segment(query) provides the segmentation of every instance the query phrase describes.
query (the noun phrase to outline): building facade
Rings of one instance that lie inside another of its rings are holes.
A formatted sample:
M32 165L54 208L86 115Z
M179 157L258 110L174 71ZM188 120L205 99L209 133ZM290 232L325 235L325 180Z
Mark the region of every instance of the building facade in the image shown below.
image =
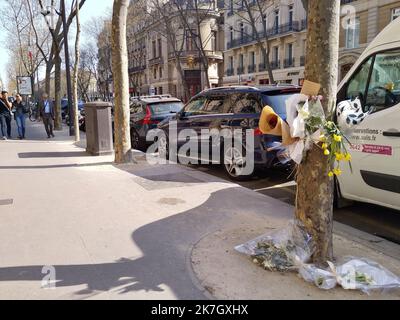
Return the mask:
M340 32L339 70L339 78L342 80L361 54L375 37L381 31L392 21L400 16L400 1L388 0L342 0L342 16Z
M279 83L302 84L304 75L307 24L305 11L301 0L288 0L278 1L264 0L262 10L257 6L255 1L247 1L252 4L250 14L248 9L243 5L243 1L227 0L225 4L225 74L223 84L228 85L242 84L249 85L262 85L271 83L268 74L265 61L257 39L261 39L265 47L270 46L269 59L275 82ZM253 23L257 30L258 38L254 32ZM264 30L267 30L266 37Z
M145 1L141 3L134 1L131 4L128 27L128 44L130 91L131 95L170 94L179 98L186 100L182 83L184 79L188 86L189 96L192 96L206 88L209 78L209 86L216 86L221 84L223 73L223 29L221 25L221 12L217 1L202 1L204 6L197 11L183 8L185 15L184 19L177 11L168 12L168 21ZM202 15L200 23L197 23L196 13ZM167 10L172 10L173 6L166 6ZM173 33L172 38L168 33Z
M98 91L103 97L107 101L113 98L113 85L112 66L111 45L111 20L105 20L103 29L99 35L97 40L98 50L98 65L97 69L98 73Z

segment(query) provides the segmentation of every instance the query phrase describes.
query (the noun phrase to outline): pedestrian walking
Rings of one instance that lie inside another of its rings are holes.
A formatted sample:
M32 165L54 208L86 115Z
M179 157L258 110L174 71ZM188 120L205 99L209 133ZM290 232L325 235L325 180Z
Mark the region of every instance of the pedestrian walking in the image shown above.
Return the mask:
M54 127L55 114L53 101L49 98L47 93L42 94L42 101L41 101L39 106L40 114L42 118L48 138L54 137L53 129Z
M20 140L25 139L26 126L25 125L26 116L29 111L25 104L23 102L22 98L20 94L17 94L15 100L12 105L12 111L14 114L14 118L17 124L19 138Z
M11 110L12 106L8 99L8 93L7 91L3 91L1 92L0 101L0 128L3 141L4 140L11 139L11 117L12 115Z

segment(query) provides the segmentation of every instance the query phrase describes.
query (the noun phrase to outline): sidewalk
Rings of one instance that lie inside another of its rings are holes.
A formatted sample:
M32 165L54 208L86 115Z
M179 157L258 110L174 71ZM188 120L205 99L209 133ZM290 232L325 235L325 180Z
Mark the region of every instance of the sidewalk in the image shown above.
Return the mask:
M337 289L329 292L321 291L292 274L278 274L267 272L256 266L248 259L232 250L234 246L272 229L284 226L293 213L293 208L281 202L193 169L177 165L150 166L138 155L136 165L113 166L112 156L90 157L67 136L66 130L56 133L56 140L46 140L41 124L29 124L28 135L33 140L0 142L0 174L2 185L0 192L0 299L204 299L208 298L241 299L337 299L400 298L399 293L369 297L363 294ZM381 263L396 274L400 275L400 266L397 246L392 247L392 257L375 251L345 232L341 231L335 238L336 256L351 255L369 257ZM41 289L43 266L54 266L56 273L56 289Z

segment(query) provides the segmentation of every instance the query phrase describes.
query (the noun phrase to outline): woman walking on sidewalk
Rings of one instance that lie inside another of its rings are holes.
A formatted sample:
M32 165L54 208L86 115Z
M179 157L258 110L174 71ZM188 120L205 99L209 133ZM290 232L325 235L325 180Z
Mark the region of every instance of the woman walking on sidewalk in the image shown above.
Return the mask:
M14 118L17 124L19 137L20 140L25 139L26 126L25 125L26 113L27 115L28 111L25 105L22 100L22 98L20 94L16 94L16 99L13 103L13 107L12 110L14 114Z
M0 130L1 136L3 140L6 140L11 138L11 107L12 107L8 100L8 93L7 91L3 91L1 92L0 101Z

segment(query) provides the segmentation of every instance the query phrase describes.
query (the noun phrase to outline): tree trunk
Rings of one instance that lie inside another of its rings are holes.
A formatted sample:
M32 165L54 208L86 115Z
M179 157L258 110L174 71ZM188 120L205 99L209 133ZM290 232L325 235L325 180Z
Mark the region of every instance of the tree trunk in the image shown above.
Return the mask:
M45 92L50 95L51 85L51 72L53 67L53 63L52 61L48 61L46 65L45 83Z
M80 58L80 20L79 7L79 3L77 0L76 5L76 26L77 26L75 46L75 61L73 77L73 85L74 107L74 126L75 140L77 143L80 139L79 121L78 112L79 114L78 107L78 77Z
M62 123L61 102L61 67L62 61L60 57L58 56L55 61L55 67L54 84L55 92L54 90L55 108L55 117L54 126L55 130L62 130Z
M299 168L297 178L296 217L304 223L309 233L313 236L316 246L316 250L313 256L314 263L321 265L333 258L332 232L333 226L333 181L328 177L329 167L327 158L319 147L313 146L306 156ZM321 84L321 93L324 97L323 106L327 115L336 102L338 67L339 35L340 0L308 0L308 27L307 50L307 62L305 68L305 79Z
M128 163L132 161L130 130L129 90L128 61L127 49L126 28L129 0L114 0L112 23L112 66L114 86L115 98L114 120L115 128L115 163Z

